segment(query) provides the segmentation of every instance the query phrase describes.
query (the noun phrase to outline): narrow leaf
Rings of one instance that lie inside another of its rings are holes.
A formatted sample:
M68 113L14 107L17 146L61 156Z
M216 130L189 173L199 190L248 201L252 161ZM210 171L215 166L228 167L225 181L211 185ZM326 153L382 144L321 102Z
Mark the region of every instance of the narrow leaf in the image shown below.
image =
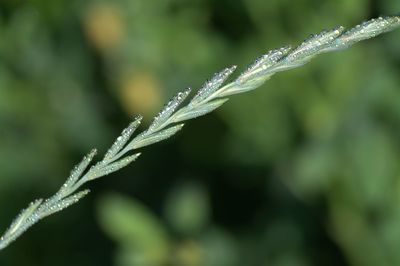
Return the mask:
M335 42L335 46L333 50L337 50L346 48L355 43L360 41L374 37L382 33L390 31L400 26L400 16L393 16L391 17L381 17L364 22L347 31L338 38Z
M199 106L188 106L182 109L175 114L172 121L175 123L178 122L184 121L198 117L206 114L211 112L219 107L227 101L228 99L224 98L226 99L218 99Z
M129 144L129 149L135 149L150 145L152 144L166 139L177 133L183 126L183 124L180 124L176 125L158 132L152 133L145 132L145 134L140 135Z
M236 68L236 66L233 66L229 68L226 68L220 72L215 74L214 75L211 79L204 83L200 90L197 93L192 100L191 99L190 105L195 105L201 102L206 99L220 87L224 82L233 72Z
M268 74L257 76L255 76L243 83L238 82L234 82L225 87L224 88L224 89L219 92L218 96L221 97L227 97L236 94L247 92L255 89L259 87L260 86L274 74L270 73Z
M130 123L128 127L123 130L121 134L113 144L104 157L103 161L107 161L112 159L125 145L139 125L140 125L142 118L142 116L137 116L134 120L134 121Z
M32 202L31 202L27 208L22 210L18 216L16 217L10 226L4 234L2 238L13 234L19 229L21 225L23 225L26 221L35 211L40 205L41 204L43 200L42 199L38 199Z
M40 209L40 219L60 211L76 203L82 198L87 195L90 191L91 190L88 189L81 191L74 194L64 199L63 199L56 203L51 205L45 204Z
M339 27L328 31L324 31L316 35L312 35L292 51L283 59L279 68L273 70L281 71L296 67L303 65L309 61L313 57L323 52L325 47L330 47L334 41L339 35L343 33L345 27Z
M189 94L191 90L192 89L188 88L187 89L181 92L180 92L167 103L154 119L152 123L149 127L148 132L153 132L160 128L168 119L176 109L185 99Z
M236 82L239 84L245 84L245 83L250 81L251 82L252 80L266 72L270 67L274 65L283 57L288 54L291 49L291 47L290 46L286 46L281 48L272 50L258 58L237 78Z
M86 169L90 163L93 159L97 152L96 148L95 150L94 148L89 154L85 156L79 164L75 166L71 172L70 176L64 184L62 188L66 188L75 183Z
M105 166L96 168L93 172L90 173L90 180L91 180L107 175L120 169L126 166L135 160L136 160L136 158L140 156L140 153L136 153L136 154L128 156L125 157L117 161L112 163Z

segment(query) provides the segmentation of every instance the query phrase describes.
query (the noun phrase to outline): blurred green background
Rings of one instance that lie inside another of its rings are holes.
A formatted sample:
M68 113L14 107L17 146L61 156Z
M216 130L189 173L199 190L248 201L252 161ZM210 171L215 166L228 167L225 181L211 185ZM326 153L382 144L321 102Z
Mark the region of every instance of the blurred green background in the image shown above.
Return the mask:
M251 93L236 96L215 113L189 122L184 129L170 140L144 149L142 157L131 166L89 185L93 192L75 206L42 221L0 254L0 265L149 266L334 266L387 266L400 265L400 77L400 30L357 45L343 52L320 56L304 67L277 75L261 88ZM366 19L400 11L400 1L346 0L315 1L268 0L125 0L103 1L55 0L2 0L0 6L0 230L4 230L22 207L35 198L51 196L64 181L73 165L94 146L103 153L136 113L144 114L148 122L174 93L188 86L197 88L216 71L236 63L241 71L255 58L270 49L299 42L310 34L339 25L350 27Z

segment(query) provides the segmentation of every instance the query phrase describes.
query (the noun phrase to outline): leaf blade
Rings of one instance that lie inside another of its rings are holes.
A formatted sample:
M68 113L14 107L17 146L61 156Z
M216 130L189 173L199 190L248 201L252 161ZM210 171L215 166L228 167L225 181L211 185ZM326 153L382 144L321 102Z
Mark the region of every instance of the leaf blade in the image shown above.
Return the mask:
M217 73L209 80L204 83L201 88L196 94L191 101L189 105L193 106L197 105L206 99L218 89L234 71L237 67L238 66L233 66L225 69Z
M187 97L190 93L192 89L188 88L181 92L180 92L171 99L162 109L157 115L147 130L149 133L154 132L160 129L173 113L176 109Z
M110 161L125 145L138 127L141 123L143 117L141 116L136 116L133 121L129 124L129 126L124 129L108 151L106 153L104 157L103 161Z
M179 122L185 121L191 119L201 116L202 116L211 112L218 108L222 105L229 100L226 98L222 98L224 99L220 99L214 100L200 106L196 106L191 108L185 109L187 110L181 109L184 110L180 113L176 112L176 116L173 117L172 122L176 123Z
M106 166L98 165L98 168L95 167L93 168L97 168L91 172L89 176L89 180L93 180L98 178L109 174L121 169L137 159L141 154L142 153L136 153L136 154L124 157L125 158L120 159L117 161L107 165Z
M135 139L134 139L132 143L128 145L130 150L135 149L141 148L161 141L166 139L177 133L178 131L182 129L183 125L184 124L180 124L173 126L158 132L153 133L149 133L145 132L145 134L140 135Z

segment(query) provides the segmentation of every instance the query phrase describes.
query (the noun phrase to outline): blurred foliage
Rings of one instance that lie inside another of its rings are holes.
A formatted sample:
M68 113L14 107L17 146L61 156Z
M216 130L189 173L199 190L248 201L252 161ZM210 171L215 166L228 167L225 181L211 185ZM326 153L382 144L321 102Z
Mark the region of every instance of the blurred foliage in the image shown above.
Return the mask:
M174 139L146 149L142 158L126 169L92 185L93 194L77 206L43 222L0 254L0 265L17 265L216 266L255 265L288 266L337 265L370 266L400 265L400 256L397 249L400 244L400 141L400 51L399 47L400 35L398 31L363 43L340 53L322 56L300 69L278 75L254 92L232 98L220 111L192 122ZM237 0L117 0L113 1L43 0L19 1L5 0L0 3L0 178L0 228L5 228L17 211L33 198L50 195L66 177L70 168L94 145L104 151L133 115L140 112L149 120L174 92L187 86L198 87L215 72L233 63L243 67L267 50L287 44L296 44L310 34L339 25L352 26L364 19L399 12L399 1L345 0L335 1Z

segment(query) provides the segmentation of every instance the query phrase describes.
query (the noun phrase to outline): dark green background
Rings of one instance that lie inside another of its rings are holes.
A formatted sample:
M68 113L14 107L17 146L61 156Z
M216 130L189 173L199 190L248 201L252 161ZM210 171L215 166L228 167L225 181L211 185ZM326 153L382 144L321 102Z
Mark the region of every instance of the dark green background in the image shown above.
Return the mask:
M213 114L188 122L183 131L168 141L143 149L142 157L129 167L88 185L93 192L78 204L39 223L0 254L0 265L80 266L101 265L130 266L318 266L322 265L383 266L400 265L400 33L396 31L362 43L342 52L320 56L304 67L277 75L256 91L235 97ZM197 88L216 71L236 63L240 72L256 57L275 47L298 43L310 34L340 25L350 27L366 19L400 12L400 1L344 0L318 1L266 0L117 0L113 1L45 0L2 0L0 4L0 231L4 230L22 207L35 198L51 196L67 177L70 170L91 148L96 147L103 153L134 115L140 112L149 121L174 93L188 86Z

